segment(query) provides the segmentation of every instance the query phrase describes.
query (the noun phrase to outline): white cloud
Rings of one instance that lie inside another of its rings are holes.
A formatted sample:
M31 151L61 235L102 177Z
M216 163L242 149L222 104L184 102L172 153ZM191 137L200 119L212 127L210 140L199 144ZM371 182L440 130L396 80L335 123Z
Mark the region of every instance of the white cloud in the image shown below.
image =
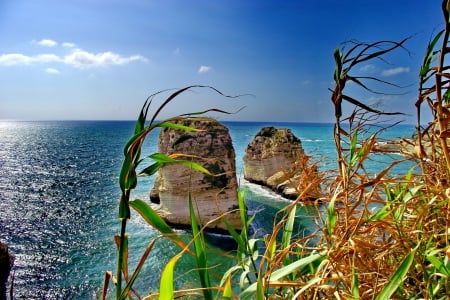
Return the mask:
M39 41L38 40L38 44L42 46L49 47L53 47L59 44L55 41L50 39L43 39Z
M0 66L30 65L34 63L61 63L82 69L112 65L122 65L137 61L145 62L149 61L145 57L140 55L122 56L113 52L109 51L97 53L93 53L80 49L73 49L69 54L61 56L50 53L46 53L30 56L19 53L0 54ZM76 44L70 43L64 43L63 47L72 47ZM40 44L44 41L49 45L51 40L43 40L38 43Z
M388 76L392 76L403 73L407 73L411 70L410 69L409 67L398 67L396 68L388 69L383 71L382 74L382 75L387 77Z
M0 55L0 65L7 66L20 65L24 65L29 64L32 62L32 58L28 56L18 53L12 53L8 54L4 54Z
M4 54L0 55L0 66L5 66L24 65L28 65L32 63L40 63L57 62L62 60L57 56L53 54L41 54L34 56L28 56L23 54L17 53L11 53L9 54Z
M56 69L52 68L46 68L45 71L46 73L53 74L60 74L60 71Z
M62 42L62 46L68 48L73 48L77 45L76 44L68 42L64 42L63 44Z
M203 65L199 67L198 73L202 74L200 73L205 73L209 72L212 68L213 67L207 66L203 66Z
M148 60L146 58L140 55L135 55L127 57L123 57L117 54L110 51L96 54L90 53L81 49L76 49L70 54L64 57L64 63L71 65L78 68L88 68L97 66L114 65L121 65L129 63L129 62L138 61L146 62Z

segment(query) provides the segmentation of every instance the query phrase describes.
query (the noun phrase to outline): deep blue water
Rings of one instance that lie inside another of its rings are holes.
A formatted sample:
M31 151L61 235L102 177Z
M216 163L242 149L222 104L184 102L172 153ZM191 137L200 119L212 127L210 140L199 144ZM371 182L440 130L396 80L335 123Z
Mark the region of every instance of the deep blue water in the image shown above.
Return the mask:
M16 299L98 299L105 271L116 271L116 250L112 237L119 232L117 210L119 193L118 176L122 160L123 147L133 131L134 122L118 121L54 121L50 122L0 122L0 241L7 243L15 257L14 274L14 292ZM320 165L325 168L333 168L335 154L331 124L224 122L229 127L236 153L238 176L242 176L242 159L246 146L262 126L290 127L296 136L300 138L307 154L316 158L327 157ZM245 182L241 178L241 184L249 186L247 199L250 209L260 211L254 225L270 231L274 213L286 204L285 200L262 188ZM170 256L179 250L169 242L161 240L156 245L135 286L143 294L156 289L159 283L159 274ZM153 230L137 218L132 218L129 228L130 238L130 253L141 253L156 234ZM189 287L196 274L188 271L196 265L188 258L177 264L180 276L176 280L180 287ZM134 196L147 200L153 178L141 179ZM411 136L412 126L399 126L386 137ZM149 154L156 151L156 133L151 135L144 151ZM212 264L222 264L225 269L229 262L217 255L212 255ZM307 230L310 225L306 217L304 223L298 225L298 230ZM134 265L140 257L131 256L130 265Z

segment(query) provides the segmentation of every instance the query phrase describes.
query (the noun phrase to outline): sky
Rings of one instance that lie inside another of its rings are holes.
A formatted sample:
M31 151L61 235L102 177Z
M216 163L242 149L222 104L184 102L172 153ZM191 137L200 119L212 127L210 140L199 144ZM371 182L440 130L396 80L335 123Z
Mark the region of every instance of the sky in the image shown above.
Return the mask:
M377 76L382 79L405 87L393 95L365 94L349 86L349 94L367 104L377 104L383 111L400 111L407 114L401 118L408 123L415 122L415 101L417 97L417 74L426 47L432 36L444 27L439 0L294 0L290 1L270 0L169 0L165 1L145 0L70 0L0 0L0 119L15 120L135 120L147 96L168 89L153 100L150 113L175 90L189 85L203 85L212 86L227 95L240 97L226 98L207 88L196 88L182 95L167 106L160 116L162 118L214 108L225 110L233 114L211 114L217 119L227 121L334 122L334 111L330 98L333 85L334 60L332 52L345 41L354 40L373 42L384 40L398 41L410 37L405 44L406 50L395 51L383 61L371 61L355 71L362 76Z

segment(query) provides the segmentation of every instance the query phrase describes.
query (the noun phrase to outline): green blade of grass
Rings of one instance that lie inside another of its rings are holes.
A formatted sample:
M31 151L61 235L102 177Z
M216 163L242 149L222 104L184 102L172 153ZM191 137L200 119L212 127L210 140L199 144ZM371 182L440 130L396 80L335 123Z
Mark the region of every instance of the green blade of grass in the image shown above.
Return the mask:
M258 276L257 284L257 288L256 299L259 300L265 300L264 290L263 281L261 276Z
M273 272L270 277L270 280L276 281L316 261L325 257L327 252L324 251L320 253L314 253L307 256L290 264L279 269ZM240 297L241 300L247 300L254 299L257 291L257 283L255 282L249 286L243 291L241 292Z
M168 238L183 249L185 249L186 245L180 238L172 229L144 200L137 199L129 202L130 205L135 211L139 213L146 222L154 228L162 233L162 234L167 235Z
M292 237L296 214L296 205L293 205L293 206L289 213L288 218L284 227L283 233L282 236L282 250L286 249L290 246ZM291 260L289 256L290 255L286 255L283 260L283 265L287 265L289 264ZM270 249L272 253L275 253L276 249L276 243L273 243L272 247ZM295 278L289 278L292 280Z
M223 300L231 300L233 294L232 291L231 276L228 276L226 280L225 285L223 291Z
M181 164L193 169L209 175L212 175L207 169L200 165L194 162L187 160L179 160L160 153L155 153L149 156L149 157L158 163L165 164L174 163Z
M129 281L123 290L120 298L121 300L127 298L130 291L145 262L147 258L157 239L154 239L147 247L138 264Z
M205 131L203 130L192 127L179 124L173 123L169 121L165 121L158 124L157 127L165 128L169 128L173 129L186 131L189 132L194 132Z
M429 255L428 254L427 259L436 269L437 270L444 275L450 278L450 270L446 265L443 259L439 259L435 256L433 255Z
M191 194L189 192L189 203L190 219L191 223L192 233L194 237L194 241L195 253L200 281L201 285L203 289L203 293L204 299L212 299L211 286L209 274L208 270L207 261L206 248L203 234L199 230L199 228L194 209L192 202Z
M359 281L355 266L354 268L353 266L352 271L352 285L351 287L353 299L356 300L360 299L359 286Z
M142 176L150 176L156 173L163 165L162 163L156 162L155 163L147 167L139 172L139 175Z
M388 284L387 284L376 298L376 300L380 300L389 299L395 291L396 291L403 281L409 269L413 262L416 251L416 249L414 249L408 254L391 278Z
M162 273L160 281L159 299L162 300L167 300L174 299L174 268L176 263L180 257L181 257L182 253L180 253L173 257L172 257L165 267Z
M122 165L122 166L119 177L119 183L122 191L133 189L136 187L137 183L136 169L135 160L135 156L131 153L126 153L124 161Z
M337 215L335 209L335 202L337 195L336 193L332 198L327 208L327 214L326 225L327 233L330 237L333 234L334 228L336 224L337 220Z
M290 245L292 236L293 230L296 214L296 205L294 205L290 211L288 217L288 218L284 227L282 238L282 249L285 249Z

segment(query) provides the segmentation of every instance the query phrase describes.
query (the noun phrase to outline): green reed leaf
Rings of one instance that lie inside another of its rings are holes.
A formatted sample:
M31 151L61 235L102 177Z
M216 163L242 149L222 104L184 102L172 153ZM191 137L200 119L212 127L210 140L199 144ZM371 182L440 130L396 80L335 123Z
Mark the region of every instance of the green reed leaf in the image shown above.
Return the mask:
M196 132L205 131L194 127L173 123L169 121L165 121L158 124L157 127L165 128L169 128L179 130L190 132Z
M342 69L342 64L341 53L339 48L336 48L334 52L334 56L336 67L335 69L334 76L335 83L338 87L340 84L341 75Z
M263 281L261 276L258 276L257 284L257 288L256 299L259 300L264 300L266 299L264 293L264 288Z
M165 300L174 299L174 268L176 263L179 259L181 257L182 253L180 253L173 257L172 257L165 267L163 271L161 276L160 283L159 299L161 300Z
M149 157L158 163L163 164L172 164L170 163L180 164L198 171L208 175L213 175L207 169L200 165L196 163L189 160L181 160L175 159L169 156L159 153L155 153L149 156Z
M431 254L427 255L427 259L436 269L439 273L443 274L449 278L450 278L450 263L449 265L447 260L447 264L446 266L445 259L436 257L434 254L435 254L439 251L433 251L436 253L431 252Z
M325 251L318 253L313 253L301 259L296 261L273 272L270 277L270 280L277 281L294 272L318 260L325 258L326 252ZM257 288L257 284L256 282L251 285L241 292L240 297L241 300L247 300L254 299Z
M122 275L123 273L126 280L128 275L128 269L127 271L128 265L128 237L125 235L119 235L121 236L116 236L115 235L114 240L118 249L118 257L117 270L116 277L117 275L116 292L116 299L120 299L121 292L122 286ZM125 219L122 223L127 223Z
M150 98L148 98L144 103L142 107L138 118L136 122L135 127L134 133L137 134L143 131L145 127L145 120L146 122L148 112L151 102Z
M241 220L244 225L248 225L246 223L247 219L246 206L245 202L246 196L246 191L244 188L240 188L238 192L238 203Z
M141 176L150 176L155 174L163 165L162 163L156 162L155 163L147 167L140 171L138 175Z
M137 178L134 164L133 159L128 153L125 157L120 173L119 177L119 181L120 187L122 191L133 189L136 187L137 183Z
M358 273L357 275L356 269L354 266L352 269L352 285L351 287L353 300L357 300L360 299L359 286Z
M127 191L121 193L121 195L119 203L119 219L120 221L130 219L131 215L130 209L129 206L129 200L130 192L129 190L125 190Z
M288 218L284 227L283 233L282 236L282 248L283 250L288 248L291 243L291 239L292 237L296 214L296 205L293 205L289 213ZM289 264L291 260L289 256L290 255L286 255L283 260L283 265L287 265ZM270 248L270 252L274 251L273 246L271 250ZM276 245L276 242L272 244ZM295 278L289 278L293 280Z
M380 221L384 219L391 214L391 209L390 211L391 205L392 204L385 204L384 206L377 211L372 215L370 217L367 221L368 222L376 221Z
M290 245L295 221L296 213L296 205L293 205L291 210L290 210L288 218L284 227L282 238L282 249L285 249Z
M422 81L426 81L425 77L426 77L428 73L432 68L431 69L431 64L435 59L436 61L436 56L437 51L434 50L436 46L437 43L442 35L442 34L446 31L442 30L434 37L432 41L429 42L420 71L420 76L422 80Z
M239 256L239 252L241 249L245 249L245 244L242 238L237 232L229 223L225 218L222 220L227 228L228 231L233 238L236 242L238 246L238 258Z
M133 285L139 274L142 269L143 266L146 261L149 254L155 244L157 240L158 239L153 239L151 243L148 245L137 266L130 279L122 292L120 299L125 299L128 297L129 293L131 290Z
M330 237L333 234L334 228L336 224L337 220L337 214L335 208L335 203L337 196L337 194L334 194L327 208L327 216L326 223L327 233Z
M388 283L376 298L376 300L380 300L389 299L399 287L402 283L408 271L414 260L414 257L417 249L414 249L406 256L404 260L396 271L393 275Z
M192 233L194 237L194 241L195 253L200 281L201 285L203 289L203 293L204 299L212 299L211 286L207 262L206 246L204 238L203 233L199 231L199 228L193 205L192 200L191 194L189 192L189 203L190 219L191 223Z
M233 295L232 291L231 276L228 276L225 283L223 291L223 300L231 300L231 299Z
M128 202L132 208L141 215L144 220L152 227L168 237L172 241L183 249L187 247L181 239L173 230L145 201L138 199Z

